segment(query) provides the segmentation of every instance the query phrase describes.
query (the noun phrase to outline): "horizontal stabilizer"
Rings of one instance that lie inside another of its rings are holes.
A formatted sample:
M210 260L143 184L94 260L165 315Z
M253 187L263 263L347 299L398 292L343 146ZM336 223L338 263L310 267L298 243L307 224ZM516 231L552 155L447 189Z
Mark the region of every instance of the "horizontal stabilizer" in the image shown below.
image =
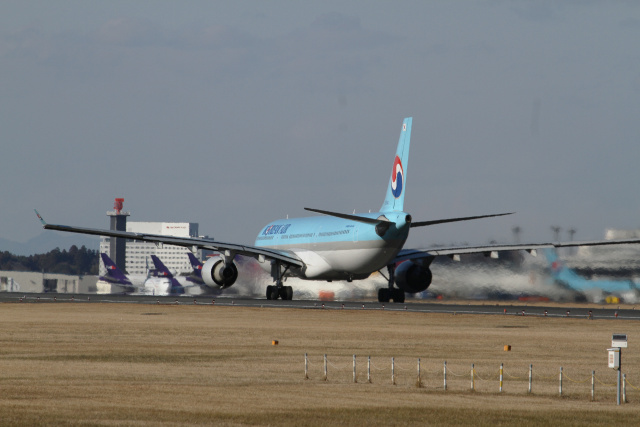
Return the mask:
M471 220L485 218L502 216L514 214L514 212L509 213L493 214L487 215L475 216L455 218L450 218L437 220L417 222L412 222L410 227L417 227L434 225L438 224L455 222Z
M376 225L383 222L392 222L388 220L383 218L370 218L354 215L345 214L315 209L304 207L305 210L336 217L355 221L370 224Z

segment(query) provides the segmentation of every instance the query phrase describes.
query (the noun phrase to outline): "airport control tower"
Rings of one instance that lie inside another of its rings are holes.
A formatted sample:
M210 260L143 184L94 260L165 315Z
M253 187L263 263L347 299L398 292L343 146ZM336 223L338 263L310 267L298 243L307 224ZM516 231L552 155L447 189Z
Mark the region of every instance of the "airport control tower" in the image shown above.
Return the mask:
M131 213L122 211L124 198L116 198L114 204L114 211L107 211L107 214L110 218L110 230L126 231L126 226L127 218ZM125 266L126 262L126 239L120 238L114 238L110 238L109 253L109 257L114 261L116 265L121 271L126 272Z

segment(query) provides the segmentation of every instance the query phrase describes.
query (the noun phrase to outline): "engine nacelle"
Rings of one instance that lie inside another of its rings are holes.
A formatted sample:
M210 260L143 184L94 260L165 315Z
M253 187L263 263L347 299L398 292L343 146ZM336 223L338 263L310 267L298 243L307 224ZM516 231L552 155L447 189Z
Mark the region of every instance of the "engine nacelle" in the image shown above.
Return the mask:
M202 268L202 280L209 286L224 289L231 286L236 282L238 275L237 266L232 262L225 266L224 260L217 258L211 258L205 262Z
M410 261L407 261L400 264L395 271L395 282L400 289L407 293L417 293L426 290L432 282L432 273L429 268L414 263Z

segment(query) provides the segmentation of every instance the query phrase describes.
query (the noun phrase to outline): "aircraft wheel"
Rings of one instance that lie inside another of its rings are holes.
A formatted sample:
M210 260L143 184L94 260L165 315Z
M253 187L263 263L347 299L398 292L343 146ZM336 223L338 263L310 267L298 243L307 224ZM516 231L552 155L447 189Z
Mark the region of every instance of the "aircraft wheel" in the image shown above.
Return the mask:
M270 285L268 286L267 287L266 294L267 300L277 300L279 296L279 294L277 286L274 286Z
M403 290L399 289L393 289L393 301L396 303L404 303L405 301L405 294Z
M378 291L378 301L381 303L389 302L390 300L390 293L388 288L379 288Z
M279 291L280 297L284 300L292 300L293 292L293 290L291 286L282 286Z

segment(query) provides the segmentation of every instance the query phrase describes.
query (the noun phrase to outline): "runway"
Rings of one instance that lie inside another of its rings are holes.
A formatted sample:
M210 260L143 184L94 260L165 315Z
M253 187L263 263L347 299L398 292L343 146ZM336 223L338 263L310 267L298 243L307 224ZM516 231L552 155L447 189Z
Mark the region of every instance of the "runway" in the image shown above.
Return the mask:
M226 307L250 307L291 309L328 310L367 310L420 313L446 313L454 315L500 315L597 319L640 320L640 309L611 307L583 307L553 304L547 305L514 305L507 303L458 303L408 302L401 304L390 303L382 304L375 301L315 301L311 300L275 301L237 297L215 296L179 296L107 295L87 294L15 293L0 293L0 303L105 303L163 305L198 305Z

